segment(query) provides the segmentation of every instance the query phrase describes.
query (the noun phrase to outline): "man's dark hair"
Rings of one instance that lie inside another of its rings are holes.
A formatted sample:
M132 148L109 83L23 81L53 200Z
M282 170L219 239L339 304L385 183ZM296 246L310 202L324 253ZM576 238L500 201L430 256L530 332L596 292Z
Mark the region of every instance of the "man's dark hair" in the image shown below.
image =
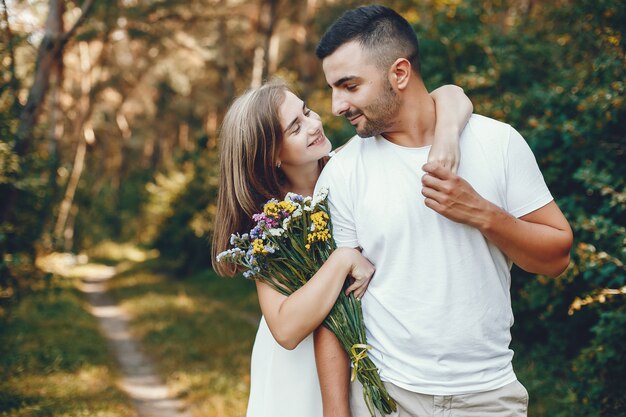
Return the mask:
M416 34L411 26L405 19L392 9L379 5L363 6L347 11L330 26L321 39L316 49L316 54L320 61L332 54L340 47L346 43L357 40L363 48L368 52L377 65L386 70L397 58L406 58L410 61L415 72L420 74L419 46Z

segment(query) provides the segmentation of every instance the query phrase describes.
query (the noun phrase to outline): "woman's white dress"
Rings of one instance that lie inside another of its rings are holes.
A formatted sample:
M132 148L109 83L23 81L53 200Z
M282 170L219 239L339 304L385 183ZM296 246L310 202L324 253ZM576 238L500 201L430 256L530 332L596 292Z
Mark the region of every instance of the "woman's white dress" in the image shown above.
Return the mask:
M293 350L287 350L281 347L274 339L263 316L260 322L252 352L251 365L251 381L250 394L246 417L322 417L322 402L314 355L313 334L309 335Z

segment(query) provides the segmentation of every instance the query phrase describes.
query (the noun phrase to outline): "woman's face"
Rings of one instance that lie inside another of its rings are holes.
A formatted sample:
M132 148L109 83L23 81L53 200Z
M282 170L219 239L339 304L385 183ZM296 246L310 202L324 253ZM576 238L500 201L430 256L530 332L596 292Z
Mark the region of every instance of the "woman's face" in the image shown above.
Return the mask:
M318 114L307 108L304 102L288 90L285 94L285 98L279 109L280 121L281 127L283 131L283 139L279 157L282 166L288 165L297 166L308 164L317 161L327 155L331 150L332 146L329 140L325 136L320 118Z

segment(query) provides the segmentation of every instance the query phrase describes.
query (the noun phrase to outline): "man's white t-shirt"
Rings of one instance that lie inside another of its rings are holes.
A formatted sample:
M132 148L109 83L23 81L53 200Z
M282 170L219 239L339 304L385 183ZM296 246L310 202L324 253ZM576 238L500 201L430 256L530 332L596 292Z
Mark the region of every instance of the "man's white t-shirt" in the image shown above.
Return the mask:
M333 234L338 246L359 247L377 268L362 302L368 343L374 348L368 353L380 371L381 378L407 390L432 395L452 395L496 389L516 380L511 363L513 352L509 348L513 318L510 299L510 260L475 228L451 221L425 206L421 190L422 165L426 163L430 147L412 148L398 146L381 137L355 138L330 160L319 179L316 188L328 187ZM461 158L458 174L470 183L480 195L515 216L520 217L548 204L552 198L530 149L520 134L508 125L482 116L473 115L460 138Z

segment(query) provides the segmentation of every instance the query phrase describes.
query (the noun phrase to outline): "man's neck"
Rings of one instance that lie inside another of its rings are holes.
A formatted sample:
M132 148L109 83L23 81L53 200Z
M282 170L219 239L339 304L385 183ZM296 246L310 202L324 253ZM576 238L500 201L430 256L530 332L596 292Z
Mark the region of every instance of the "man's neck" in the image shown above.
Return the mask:
M382 134L384 138L397 145L414 148L427 146L433 144L436 120L435 104L422 82L413 84L409 89L403 93L401 108L395 122L392 127Z

